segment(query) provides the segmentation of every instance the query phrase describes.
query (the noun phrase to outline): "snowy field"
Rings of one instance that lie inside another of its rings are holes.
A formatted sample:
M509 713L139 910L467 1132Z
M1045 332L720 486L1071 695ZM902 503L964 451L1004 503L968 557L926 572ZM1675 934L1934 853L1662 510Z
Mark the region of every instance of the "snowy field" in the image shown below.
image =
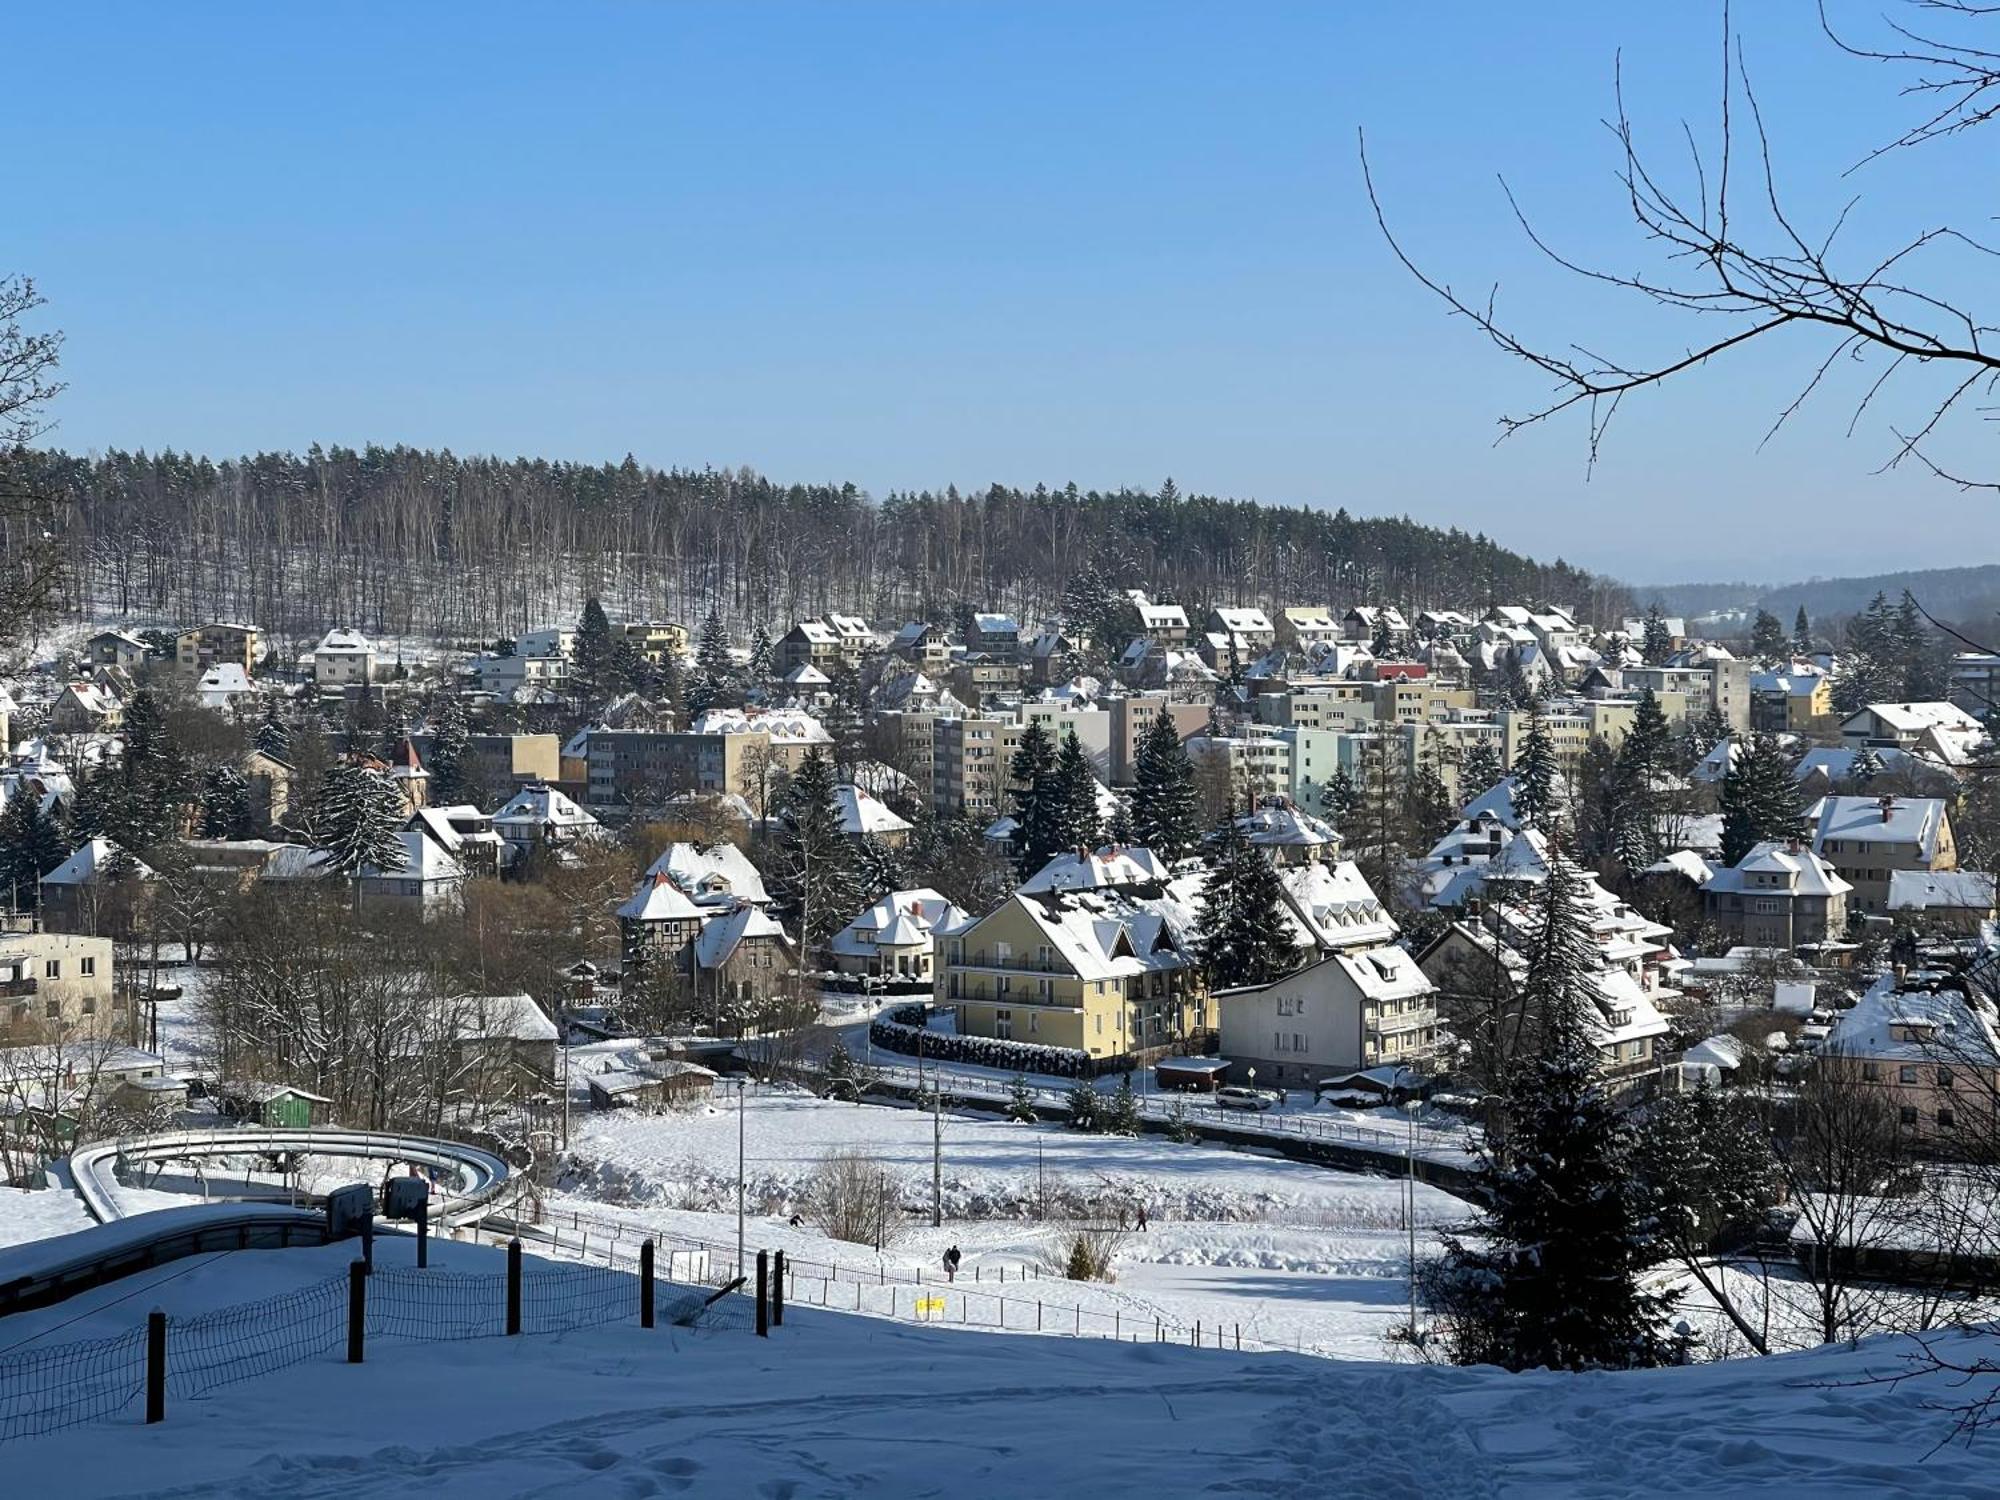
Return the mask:
M91 1227L95 1223L74 1191L55 1187L39 1190L24 1190L0 1185L0 1248L71 1233Z
M1163 1137L1109 1138L979 1116L943 1115L943 1226L930 1227L932 1117L909 1108L833 1103L793 1090L758 1090L747 1094L743 1126L749 1248L780 1249L821 1276L829 1264L847 1279L938 1277L946 1246L961 1249L960 1280L989 1291L1041 1272L1031 1291L1010 1294L1045 1301L1053 1327L1061 1309L1081 1310L1087 1329L1157 1325L1186 1338L1197 1324L1258 1341L1348 1358L1383 1359L1390 1325L1406 1321L1409 1236L1404 1179L1326 1169L1247 1151L1174 1143ZM631 1240L653 1233L733 1247L738 1122L733 1104L682 1115L586 1114L573 1123L571 1166L548 1208L623 1227ZM879 1256L872 1246L830 1239L815 1226L810 1184L824 1157L839 1151L863 1152L901 1203L905 1223ZM1059 1210L1043 1221L1037 1208L1069 1192L1088 1197L1117 1247L1112 1285L1053 1278L1063 1232ZM1416 1185L1418 1253L1434 1247L1436 1227L1464 1221L1470 1208L1450 1195ZM872 1302L820 1289L832 1305L874 1309ZM975 1302L971 1321L996 1315L990 1295ZM1137 1231L1141 1205L1151 1223Z
M1984 1496L1993 1493L1993 1440L1952 1447L1947 1405L1963 1395L1935 1376L1889 1387L1865 1381L1909 1372L1907 1342L1891 1340L1770 1360L1628 1374L1520 1375L1102 1342L973 1337L794 1307L775 1336L611 1326L562 1335L435 1344L377 1342L359 1369L328 1356L169 1404L165 1424L148 1429L133 1410L112 1421L5 1446L9 1493L70 1498L145 1495L283 1500L641 1496L1093 1497L1190 1494L1457 1496ZM123 1333L155 1304L180 1317L299 1287L338 1270L347 1251L242 1252L184 1262L6 1322L3 1344ZM440 1268L497 1271L498 1250L440 1245ZM1988 1337L1956 1341L1965 1352L2000 1357L2000 1343ZM409 1256L407 1240L377 1246L387 1264Z

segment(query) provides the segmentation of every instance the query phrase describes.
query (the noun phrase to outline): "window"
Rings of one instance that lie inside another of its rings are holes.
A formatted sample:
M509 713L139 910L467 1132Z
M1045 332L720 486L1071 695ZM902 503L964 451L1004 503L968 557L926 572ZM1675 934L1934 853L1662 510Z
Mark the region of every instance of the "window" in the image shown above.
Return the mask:
M1031 1012L1028 1018L1029 1026L1029 1033L1032 1035L1037 1034L1039 1030L1039 1018L1038 1014Z
M1950 1067L1939 1067L1937 1071L1937 1086L1942 1089L1951 1089L1954 1085L1954 1077Z
M94 1016L97 1011L97 1002L95 996L85 996L81 1003L81 1014L87 1017Z
M80 961L80 972L82 976L87 977L95 976L95 957L83 957Z
M1095 1030L1097 1035L1101 1036L1103 1032L1103 1017L1100 1013L1095 1019Z
M1955 1116L1954 1111L1948 1108L1940 1108L1936 1114L1936 1124L1941 1129L1948 1130L1955 1127Z
M59 979L61 975L61 961L57 959L45 960L44 971L44 977L51 979Z
M46 1020L59 1020L61 1015L60 1002L53 1000L45 1002L44 1012Z
M1864 1062L1862 1070L1864 1081L1880 1081L1881 1073L1880 1065L1874 1061Z
M1899 1068L1899 1082L1905 1084L1916 1084L1919 1080L1919 1069L1914 1065L1905 1064Z

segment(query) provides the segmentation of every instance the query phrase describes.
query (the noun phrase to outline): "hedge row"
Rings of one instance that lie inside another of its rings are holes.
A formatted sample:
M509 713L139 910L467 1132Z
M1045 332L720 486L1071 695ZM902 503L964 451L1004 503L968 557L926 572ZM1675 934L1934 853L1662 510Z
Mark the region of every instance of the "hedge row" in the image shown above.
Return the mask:
M920 1003L884 1012L871 1023L870 1036L873 1045L907 1055L916 1055L920 1036L925 1057L1008 1070L1071 1077L1091 1077L1097 1069L1093 1059L1084 1051L1001 1039L974 1037L931 1031L921 1025L925 1007Z

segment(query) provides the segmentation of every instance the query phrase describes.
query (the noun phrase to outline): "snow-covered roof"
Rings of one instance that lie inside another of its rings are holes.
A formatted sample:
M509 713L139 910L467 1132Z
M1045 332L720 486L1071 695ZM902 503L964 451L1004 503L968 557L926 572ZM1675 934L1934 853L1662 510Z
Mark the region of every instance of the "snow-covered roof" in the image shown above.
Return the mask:
M1887 903L1890 911L1965 910L1988 912L1994 908L1996 899L1996 877L1991 873L1967 870L1949 871L1891 870Z
M558 1040L558 1029L536 1001L525 992L499 995L469 997L456 1003L458 1036L463 1040L508 1040L526 1042L554 1042Z
M969 914L929 887L892 892L877 901L834 936L831 946L834 953L852 957L866 957L883 947L910 947L931 944L939 934L961 929L971 921Z
M1819 805L1814 850L1823 850L1830 840L1914 846L1927 859L1935 854L1946 815L1945 803L1939 798L1905 798L1840 795L1823 798Z
M1314 946L1331 949L1388 943L1396 937L1399 928L1353 862L1322 860L1278 869L1277 873L1297 935Z
M1242 607L1217 607L1213 612L1226 633L1234 635L1250 633L1271 633L1273 628L1266 614L1261 609Z
M1117 889L1049 891L1038 894L1018 890L1014 898L1065 962L1084 980L1102 980L1184 967L1198 911L1198 878L1171 885L1158 897L1139 898Z
M1715 870L1707 888L1717 892L1774 894L1781 889L1794 896L1830 897L1850 892L1853 888L1826 859L1801 844L1776 840L1760 841L1734 866Z
M594 829L600 825L592 814L578 805L565 793L541 783L531 783L523 788L493 816L494 826L539 830L552 826L559 831Z
M699 967L713 969L727 962L745 940L763 938L787 939L779 923L759 907L743 905L714 916L706 922L695 942L695 959Z
M203 672L196 685L196 691L203 696L218 695L232 696L252 691L253 686L241 663L232 661L213 665Z
M620 919L638 922L697 921L705 914L665 872L650 874L642 881L633 894L615 910Z
M314 655L335 657L374 653L375 646L362 632L349 628L337 627L329 630L314 649Z
M116 694L102 684L91 681L72 681L65 686L64 695L70 698L84 711L97 715L108 715L119 711L122 705Z
M1274 800L1265 803L1255 811L1237 818L1236 825L1254 845L1276 847L1331 847L1340 844L1340 835L1331 825L1300 808L1288 799Z
M1189 621L1185 609L1177 604L1139 602L1135 604L1143 629L1149 630L1188 629Z
M1928 989L1923 974L1910 974L1900 990L1895 976L1885 974L1835 1024L1825 1049L1862 1058L1928 1060L2000 1067L2000 1040L1992 1007L1985 1000L1972 1001L1954 988Z
M1698 853L1691 849L1679 849L1670 853L1646 868L1645 875L1680 875L1696 886L1705 885L1715 871Z
M404 864L396 870L383 870L372 864L364 865L360 872L363 878L418 880L428 883L462 881L467 873L452 854L421 831L406 828L395 835L404 850Z
M118 845L102 836L89 839L53 870L41 877L41 883L47 885L78 885L90 883L104 876L109 866L122 854L130 862L131 868L138 878L147 879L154 877L155 872L141 860L122 851Z
M1333 961L1365 997L1378 1001L1391 1001L1422 997L1433 992L1435 987L1419 967L1413 955L1400 947L1386 945L1355 952L1340 952L1333 955Z
M803 711L795 709L762 710L727 708L710 708L689 725L689 733L715 735L759 732L767 734L774 744L831 744L831 737L817 718Z
M1870 703L1843 722L1842 728L1865 714L1871 714L1895 732L1915 735L1929 729L1944 729L1953 731L1979 733L1983 727L1976 718L1949 702L1919 702L1915 703Z
M787 685L793 687L826 687L831 685L831 679L809 662L802 662L785 675L782 680Z
M1018 621L1012 616L1004 613L987 613L975 612L972 618L976 629L983 634L1018 635L1020 628Z
M1856 773L1856 762L1866 756L1872 756L1880 771L1886 772L1915 764L1917 759L1903 748L1891 746L1862 748L1854 747L1817 746L1807 749L1795 768L1796 779L1803 781L1816 772L1823 774L1829 782L1837 784L1853 778Z
M1018 887L1025 894L1080 890L1092 890L1164 883L1171 875L1165 863L1149 850L1138 846L1106 846L1086 853L1067 852L1053 858Z
M665 875L684 894L700 904L768 903L770 899L760 873L740 848L726 841L704 846L681 840L670 845L647 867L646 876Z
M850 783L842 782L835 787L834 797L841 821L841 832L851 836L876 836L908 832L913 826L876 797Z

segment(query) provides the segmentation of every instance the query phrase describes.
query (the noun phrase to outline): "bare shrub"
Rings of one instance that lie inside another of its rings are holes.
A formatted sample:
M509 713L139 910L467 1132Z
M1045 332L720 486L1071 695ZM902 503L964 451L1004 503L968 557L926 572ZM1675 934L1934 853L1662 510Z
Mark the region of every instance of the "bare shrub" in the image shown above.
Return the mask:
M1055 1274L1070 1280L1108 1282L1115 1280L1115 1259L1124 1238L1123 1232L1090 1224L1077 1224L1058 1228L1054 1240L1043 1251L1043 1264Z
M807 1216L831 1238L862 1244L884 1246L894 1241L901 1226L896 1209L897 1193L884 1172L864 1153L852 1148L830 1152L820 1160L806 1188Z

